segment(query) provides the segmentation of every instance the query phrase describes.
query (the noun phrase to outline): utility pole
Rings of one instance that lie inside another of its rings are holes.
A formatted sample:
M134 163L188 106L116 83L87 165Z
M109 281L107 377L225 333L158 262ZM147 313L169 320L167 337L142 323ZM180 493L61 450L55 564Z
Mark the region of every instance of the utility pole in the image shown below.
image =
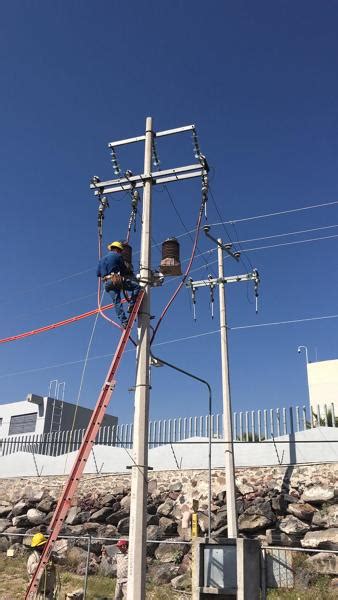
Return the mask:
M143 202L140 271L140 283L145 292L139 314L136 362L136 375L133 440L133 464L128 466L132 472L129 543L128 580L128 600L145 600L146 566L146 507L148 483L148 444L149 412L150 378L149 372L150 358L150 287L159 285L159 277L151 270L151 224L152 186L199 177L203 181L202 192L206 193L208 167L205 158L200 152L195 125L189 125L156 133L153 129L152 117L147 117L146 122L146 130L144 135L111 142L107 145L111 150L114 173L120 177L102 182L98 176L92 177L91 186L99 200L101 213L108 206L106 195L128 191L132 194L138 188L143 188ZM159 165L155 143L157 138L178 134L191 132L193 139L195 157L199 160L193 164L162 170L152 171L151 165L153 156L155 166ZM127 170L123 177L118 164L115 148L145 141L144 158L144 173L136 175ZM98 222L102 227L102 213Z
M137 354L134 419L133 456L134 462L132 466L129 547L128 576L127 596L129 600L143 599L145 595L146 571L146 518L148 471L148 437L150 380L149 376L150 348L150 318L151 264L151 213L152 187L151 166L153 137L152 124L152 118L148 117L146 121L144 160L144 179L141 248L140 271L141 282L145 282L145 294L140 309L138 327L138 338L139 342Z
M232 416L228 351L227 329L226 308L224 278L224 270L222 240L218 238L218 276L220 281L219 286L220 322L221 352L222 376L223 406L223 429L225 441L225 467L226 489L227 518L228 534L229 539L238 537L235 483L234 450L233 439Z
M257 298L258 294L259 274L255 268L252 273L234 276L224 277L224 273L223 252L225 251L233 258L238 261L240 254L236 252L232 252L231 244L223 244L222 239L216 239L209 234L210 226L205 226L204 231L207 236L217 244L218 258L218 278L214 279L209 276L208 280L196 281L191 280L185 285L191 288L193 300L195 304L195 292L198 287L209 287L211 292L217 284L219 288L220 318L221 358L222 372L223 420L223 433L225 441L225 465L227 520L228 528L228 538L237 538L238 534L236 505L235 484L234 449L233 443L232 420L229 367L226 310L225 284L253 280L255 285L256 303L256 311L257 309Z

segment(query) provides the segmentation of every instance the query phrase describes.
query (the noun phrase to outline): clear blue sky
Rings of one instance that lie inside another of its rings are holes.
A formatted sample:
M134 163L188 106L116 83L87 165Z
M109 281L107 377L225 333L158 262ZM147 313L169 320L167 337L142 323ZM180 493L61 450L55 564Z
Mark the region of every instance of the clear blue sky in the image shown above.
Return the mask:
M5 337L95 308L97 245L96 232L97 202L89 190L88 181L94 173L105 179L113 176L107 145L110 140L142 134L146 115L153 115L156 130L196 123L202 150L212 166L211 187L224 221L338 200L337 82L337 3L332 1L222 2L115 2L32 2L16 0L3 4L0 48L2 81L1 104L1 244L1 336ZM305 360L296 353L298 344L308 345L311 358L323 360L338 357L337 319L230 331L230 351L234 409L251 409L302 403L307 401ZM338 237L325 240L249 252L249 256L262 275L260 314L256 316L244 283L228 288L228 323L233 327L338 313L337 266ZM66 400L73 401L77 397L82 366L93 322L92 318L71 326L0 347L0 402L22 400L29 391L46 395L50 379L66 380ZM206 394L200 386L163 368L154 371L150 413L154 418L206 413ZM220 362L218 334L155 347L159 355L210 380L214 391L215 411L220 407ZM338 204L325 207L240 223L227 228L233 239L243 240L338 224ZM217 330L217 316L211 322L207 290L198 294L198 321L193 323L188 292L184 290L159 331L157 343ZM80 402L93 407L119 334L102 319L97 326ZM132 420L133 396L127 391L134 381L134 352L126 353L110 409L123 423ZM165 191L154 191L154 240L184 232ZM170 183L172 196L188 229L194 228L200 199L200 182ZM192 143L188 135L162 141L158 146L162 169L193 162ZM105 242L124 236L130 207L128 199L113 198L105 222ZM249 248L338 234L338 228L241 244ZM142 145L121 149L119 159L123 169L142 170ZM153 292L153 311L157 316L174 286L169 280L166 286ZM189 257L191 242L187 236L181 238L181 259ZM194 265L196 279L210 271L199 258ZM247 269L226 260L228 274ZM220 220L210 199L209 223ZM133 240L136 265L139 231ZM211 247L205 239L200 239L201 252ZM214 234L226 237L222 227L214 227ZM154 248L153 265L158 265L159 253Z

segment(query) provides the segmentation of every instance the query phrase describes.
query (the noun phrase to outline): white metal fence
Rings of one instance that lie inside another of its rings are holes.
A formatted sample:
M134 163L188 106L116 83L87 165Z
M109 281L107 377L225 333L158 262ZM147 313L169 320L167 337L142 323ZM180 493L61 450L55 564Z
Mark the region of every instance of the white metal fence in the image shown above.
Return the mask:
M296 406L235 412L233 414L233 435L235 440L246 442L257 442L291 434L318 426L338 427L338 420L335 414L334 403L329 406L318 407L316 412L305 406ZM151 448L196 437L209 437L209 418L211 425L211 438L222 439L223 435L223 419L221 414L206 415L157 420L149 421L148 441ZM80 446L86 429L76 429L37 435L10 436L0 440L0 456L22 451L37 454L56 456L77 450ZM96 444L131 448L134 428L132 424L122 424L115 426L104 426L100 428L96 438Z

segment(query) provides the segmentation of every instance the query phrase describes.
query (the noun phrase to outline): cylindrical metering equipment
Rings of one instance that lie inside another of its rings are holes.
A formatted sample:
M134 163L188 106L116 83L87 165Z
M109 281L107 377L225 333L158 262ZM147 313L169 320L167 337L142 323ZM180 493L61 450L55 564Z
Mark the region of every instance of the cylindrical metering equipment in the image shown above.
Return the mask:
M160 271L165 275L173 276L182 274L180 260L180 248L179 243L176 238L169 238L162 243L162 259L160 265Z
M122 257L129 275L133 273L132 256L132 248L128 243L122 242L123 246Z

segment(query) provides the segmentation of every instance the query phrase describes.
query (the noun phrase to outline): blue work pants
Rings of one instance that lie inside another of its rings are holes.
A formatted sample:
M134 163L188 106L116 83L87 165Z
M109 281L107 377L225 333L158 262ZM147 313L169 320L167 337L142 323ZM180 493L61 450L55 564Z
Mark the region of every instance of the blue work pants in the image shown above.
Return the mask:
M114 287L109 280L105 285L105 291L109 293L115 306L115 310L118 318L123 326L128 322L128 318L125 313L123 307L121 300L121 295L124 291L118 288ZM130 306L133 306L136 300L138 294L140 290L140 286L135 280L129 279L124 279L124 283L123 286L126 291L130 293Z

